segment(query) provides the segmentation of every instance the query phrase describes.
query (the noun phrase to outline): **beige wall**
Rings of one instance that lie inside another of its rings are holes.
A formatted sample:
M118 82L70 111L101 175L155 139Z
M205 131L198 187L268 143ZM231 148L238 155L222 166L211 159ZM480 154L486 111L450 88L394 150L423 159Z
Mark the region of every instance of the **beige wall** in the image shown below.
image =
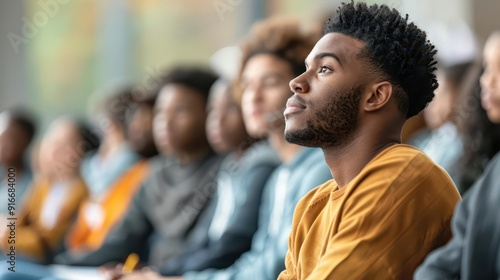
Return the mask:
M21 46L18 53L15 52L7 36L9 32L13 32L19 34L22 27L22 18L24 15L23 1L10 1L0 0L0 18L1 20L0 29L0 110L29 103L27 89L28 89L26 75L26 48Z
M484 41L492 32L496 30L500 30L500 0L470 0L473 2L472 9L472 22L476 32L481 41Z

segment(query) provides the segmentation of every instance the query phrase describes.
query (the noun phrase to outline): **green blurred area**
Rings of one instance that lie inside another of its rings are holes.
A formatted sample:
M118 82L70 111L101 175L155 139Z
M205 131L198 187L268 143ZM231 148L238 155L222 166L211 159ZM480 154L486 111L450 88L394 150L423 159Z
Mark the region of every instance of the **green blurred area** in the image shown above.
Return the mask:
M39 117L43 128L52 119L61 114L68 113L79 116L86 116L92 103L103 94L103 89L114 84L148 84L161 70L178 63L208 63L210 56L219 49L239 42L256 20L273 15L293 15L309 21L322 21L335 10L341 1L313 0L309 1L297 0L141 0L0 0L0 17L3 40L0 55L8 61L9 66L2 66L0 110L21 104L34 110ZM393 0L381 1L369 0L368 3L386 3L395 8L404 8L405 0ZM17 54L11 38L7 39L8 34L15 34L27 40L19 45ZM32 29L28 37L24 32L30 24Z

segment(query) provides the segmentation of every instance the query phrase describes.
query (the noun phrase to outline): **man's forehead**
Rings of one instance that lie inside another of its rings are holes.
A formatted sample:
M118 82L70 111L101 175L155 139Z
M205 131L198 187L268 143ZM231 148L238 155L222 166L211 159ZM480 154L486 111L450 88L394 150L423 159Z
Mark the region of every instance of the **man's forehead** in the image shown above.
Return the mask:
M340 58L341 61L351 61L355 59L366 44L362 41L354 38L340 33L329 33L323 36L316 44L307 59L312 60L317 54L326 53L333 53Z

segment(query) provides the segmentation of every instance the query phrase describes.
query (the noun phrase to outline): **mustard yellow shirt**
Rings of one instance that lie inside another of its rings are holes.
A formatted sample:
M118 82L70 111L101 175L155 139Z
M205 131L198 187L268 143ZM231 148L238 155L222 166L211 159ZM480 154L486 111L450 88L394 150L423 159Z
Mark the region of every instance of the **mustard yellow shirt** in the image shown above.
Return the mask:
M8 243L7 237L0 244L0 250L4 251L8 251L11 246L15 246L16 253L26 258L42 262L48 261L47 257L58 249L65 233L71 224L82 202L88 196L88 191L86 186L82 179L79 177L70 182L63 185L61 196L56 199L63 199L60 201L49 201L52 191L57 188L57 184L52 184L44 180L34 184L30 192L26 197L25 206L20 212L17 222L15 244ZM47 204L56 204L59 206L48 210L51 213L46 213Z
M289 250L286 257L286 269L280 274L279 279L410 279L417 267L432 250L445 244L451 237L450 222L455 206L460 199L459 194L447 173L418 149L405 145L394 145L381 152L367 164L359 174L345 186L339 189L335 181L331 180L308 193L298 204L295 211L292 230L289 240Z

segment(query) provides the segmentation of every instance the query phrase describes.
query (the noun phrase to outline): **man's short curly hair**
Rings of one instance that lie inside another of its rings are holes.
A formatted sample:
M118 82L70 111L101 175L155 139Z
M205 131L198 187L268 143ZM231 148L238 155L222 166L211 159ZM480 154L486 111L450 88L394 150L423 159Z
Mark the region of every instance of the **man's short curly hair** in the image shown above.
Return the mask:
M240 70L240 75L243 70L248 60L253 56L259 54L266 53L274 55L290 63L294 74L298 76L305 71L304 61L307 56L321 36L320 30L307 30L301 22L295 18L281 17L273 17L256 23L252 28L248 37L243 42L241 46L242 52L242 62Z
M324 33L340 33L355 38L364 42L366 46L359 56L368 61L376 70L380 74L395 86L395 95L400 111L406 114L406 118L410 118L421 112L434 97L434 91L438 86L435 73L436 69L436 49L428 40L425 32L421 30L413 23L408 22L408 15L402 17L398 11L385 5L373 5L369 6L365 3L357 3L351 2L342 4L335 15L328 19L325 25Z

